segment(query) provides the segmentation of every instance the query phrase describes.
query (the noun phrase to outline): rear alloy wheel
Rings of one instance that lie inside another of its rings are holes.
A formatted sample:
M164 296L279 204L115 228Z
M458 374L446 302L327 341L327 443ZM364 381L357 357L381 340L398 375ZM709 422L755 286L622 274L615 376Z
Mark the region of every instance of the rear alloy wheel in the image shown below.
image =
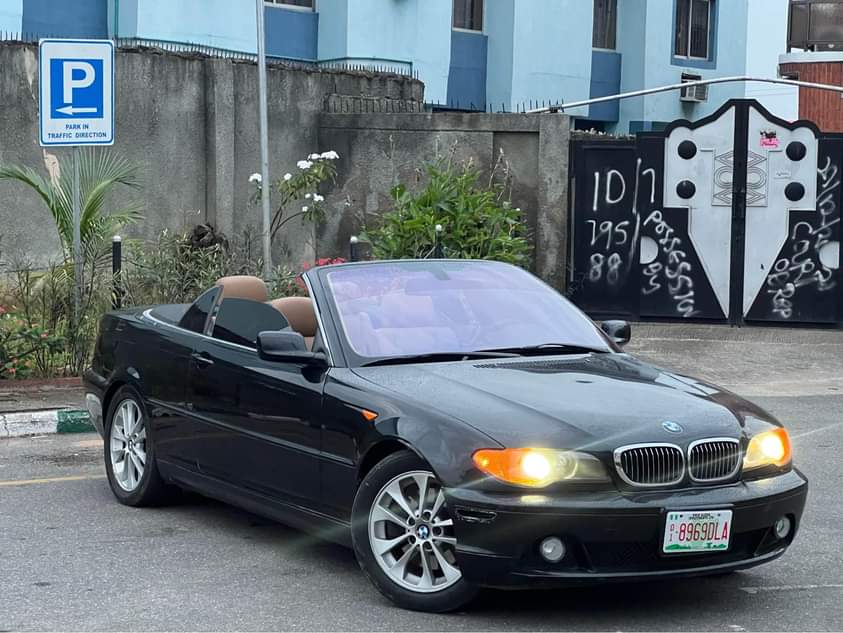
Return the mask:
M106 417L104 451L106 471L110 486L116 498L125 505L136 506L158 505L168 499L173 488L165 484L159 474L155 460L155 453L145 410L142 400L136 391L130 387L124 386L119 389L112 399Z
M389 457L375 467L363 481L354 504L353 537L355 552L364 571L383 594L400 606L416 610L440 612L454 610L469 601L477 590L463 578L456 557L456 539L453 520L449 513L442 485L428 467L416 456L406 451Z

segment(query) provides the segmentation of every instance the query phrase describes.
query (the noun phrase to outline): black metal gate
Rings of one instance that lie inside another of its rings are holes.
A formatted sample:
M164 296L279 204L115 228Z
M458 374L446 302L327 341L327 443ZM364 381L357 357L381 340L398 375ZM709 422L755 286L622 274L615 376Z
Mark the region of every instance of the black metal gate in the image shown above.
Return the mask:
M639 134L635 140L572 141L571 291L572 300L594 317L620 316L635 319L686 319L718 321L834 324L843 322L843 275L839 267L843 166L843 136L823 134L810 122L789 123L775 117L753 100L732 100L711 116L693 123L677 120L663 132Z

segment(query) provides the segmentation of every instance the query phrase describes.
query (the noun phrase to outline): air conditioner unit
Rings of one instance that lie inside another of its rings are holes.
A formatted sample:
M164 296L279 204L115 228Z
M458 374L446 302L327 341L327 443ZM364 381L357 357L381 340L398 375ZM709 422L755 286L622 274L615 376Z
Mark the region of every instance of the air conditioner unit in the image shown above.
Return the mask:
M707 102L709 94L709 85L695 85L686 87L681 89L680 97L680 101L688 103L700 103ZM681 77L681 83L693 82L702 80L702 76L687 73L683 73Z

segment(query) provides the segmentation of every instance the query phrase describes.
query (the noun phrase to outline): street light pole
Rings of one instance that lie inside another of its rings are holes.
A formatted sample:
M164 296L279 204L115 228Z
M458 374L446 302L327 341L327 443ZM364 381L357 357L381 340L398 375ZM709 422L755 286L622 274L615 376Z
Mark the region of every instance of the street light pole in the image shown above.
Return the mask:
M272 273L271 248L271 224L270 203L271 187L269 171L268 130L266 61L265 49L264 0L256 0L257 38L259 103L259 121L261 164L261 193L263 228L263 273L264 279L268 280Z

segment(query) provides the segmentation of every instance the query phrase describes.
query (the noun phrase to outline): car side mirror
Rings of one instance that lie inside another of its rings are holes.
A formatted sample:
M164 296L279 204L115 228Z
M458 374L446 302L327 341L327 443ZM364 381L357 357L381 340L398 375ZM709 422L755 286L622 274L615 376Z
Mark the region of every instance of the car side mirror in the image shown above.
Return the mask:
M261 359L274 362L282 362L298 364L314 367L327 367L327 359L325 354L308 351L304 337L300 333L292 331L265 331L258 334L257 345L258 354Z
M625 346L631 340L631 329L630 325L627 321L619 320L609 320L601 323L600 327L605 334L617 345L621 347Z

